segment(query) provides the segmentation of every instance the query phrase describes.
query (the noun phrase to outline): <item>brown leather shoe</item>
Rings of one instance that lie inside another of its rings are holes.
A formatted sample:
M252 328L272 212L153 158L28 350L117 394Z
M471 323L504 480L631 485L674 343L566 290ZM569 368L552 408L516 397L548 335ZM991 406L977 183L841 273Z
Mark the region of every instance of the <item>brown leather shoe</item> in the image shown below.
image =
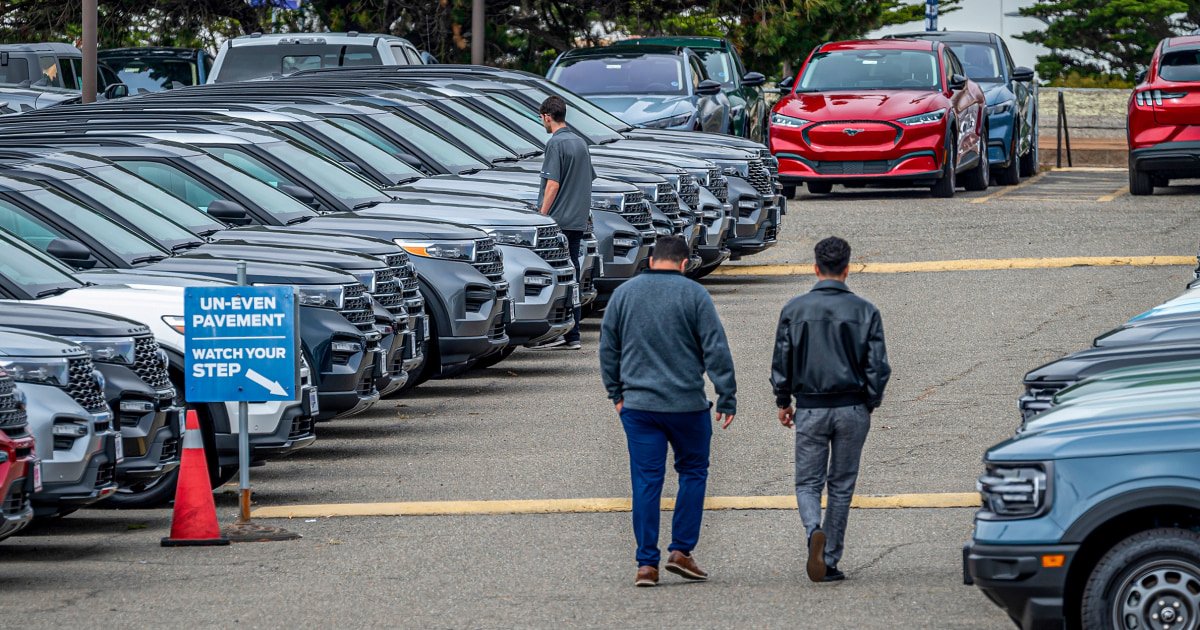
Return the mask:
M659 572L657 567L651 566L639 566L635 580L635 586L640 587L652 587L657 585L659 580Z
M671 552L665 566L666 570L687 579L701 581L708 579L708 574L700 568L693 557L680 551L676 550Z
M827 569L824 559L824 552L826 544L826 536L822 529L818 528L812 534L809 539L808 550L808 558L806 568L808 577L814 582L823 582L826 575Z

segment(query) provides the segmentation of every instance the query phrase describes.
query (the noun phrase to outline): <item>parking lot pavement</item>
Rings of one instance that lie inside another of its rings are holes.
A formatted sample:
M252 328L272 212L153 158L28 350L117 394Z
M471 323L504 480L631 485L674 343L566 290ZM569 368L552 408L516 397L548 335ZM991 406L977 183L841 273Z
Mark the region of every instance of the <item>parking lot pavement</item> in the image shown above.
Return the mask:
M709 512L698 554L716 573L713 584L674 586L638 593L628 585L633 567L627 513L272 520L306 534L303 541L202 550L162 550L156 544L168 525L167 512L83 512L3 543L0 567L0 606L12 607L24 594L45 593L32 625L90 622L209 622L217 617L257 625L326 625L331 618L360 625L464 626L629 625L657 612L665 622L704 625L806 626L806 620L858 627L1006 627L1002 614L961 581L958 545L970 535L971 509L854 510L846 566L853 580L822 591L802 582L796 516L786 511ZM983 449L1014 431L1021 375L1041 363L1087 345L1096 334L1184 290L1189 265L867 274L851 277L851 287L881 307L895 374L865 450L859 494L972 492ZM598 321L585 322L582 352L518 353L498 366L456 380L431 382L362 416L319 425L317 445L253 471L257 506L395 501L628 498L627 460L622 432L600 385L596 352ZM930 199L922 193L838 190L832 195L794 200L778 247L743 263L808 262L814 240L833 233L850 239L858 261L891 262L1016 257L1194 255L1200 226L1189 199L1170 194L1084 203L1039 196L1023 200L1020 189L982 203ZM738 419L730 430L715 432L710 496L781 496L791 492L791 435L777 424L766 378L778 308L813 282L810 276L716 277L706 281L729 333L741 387ZM1113 173L1093 172L1095 198L1113 191ZM236 514L236 497L221 493L217 507L223 521ZM1048 176L1026 186L1032 190L1057 183ZM255 593L243 603L230 593Z

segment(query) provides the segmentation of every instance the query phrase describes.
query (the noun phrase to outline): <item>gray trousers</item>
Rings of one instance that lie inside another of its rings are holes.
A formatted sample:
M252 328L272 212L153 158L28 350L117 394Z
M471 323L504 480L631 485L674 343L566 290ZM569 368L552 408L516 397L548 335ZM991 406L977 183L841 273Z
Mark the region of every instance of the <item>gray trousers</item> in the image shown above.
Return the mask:
M858 475L860 458L870 427L870 415L864 404L846 407L811 409L797 409L795 417L795 491L800 515L808 537L820 526L826 534L825 561L828 566L836 566L841 559L850 506ZM821 496L827 485L827 509L822 523Z

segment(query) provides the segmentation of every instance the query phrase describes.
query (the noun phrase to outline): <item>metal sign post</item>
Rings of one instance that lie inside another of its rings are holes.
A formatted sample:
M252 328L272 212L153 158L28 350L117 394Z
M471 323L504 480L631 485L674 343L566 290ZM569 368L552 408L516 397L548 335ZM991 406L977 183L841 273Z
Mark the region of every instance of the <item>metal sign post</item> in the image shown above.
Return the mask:
M297 303L294 287L253 287L246 284L246 263L239 260L237 268L238 287L191 287L185 289L185 388L188 402L238 402L239 519L224 533L232 541L257 541L294 539L300 536L285 530L251 523L250 448L249 402L294 401L300 393Z

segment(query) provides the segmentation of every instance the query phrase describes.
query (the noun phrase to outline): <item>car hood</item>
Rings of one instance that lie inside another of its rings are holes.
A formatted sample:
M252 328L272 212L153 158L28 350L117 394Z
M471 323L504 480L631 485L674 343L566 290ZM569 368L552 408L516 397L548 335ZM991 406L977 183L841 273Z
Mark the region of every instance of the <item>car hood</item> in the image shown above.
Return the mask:
M147 327L134 321L103 313L78 309L47 305L33 302L6 302L0 310L0 327L16 328L51 335L81 335L104 337L122 337L146 335L151 333Z
M979 86L984 92L986 101L986 105L990 106L1012 100L1016 98L1008 88L1006 84L998 82L977 82Z
M939 92L924 90L899 90L855 93L849 92L829 92L799 93L787 98L775 108L775 112L789 116L814 121L840 120L845 121L892 121L909 116L947 108L947 99Z
M333 268L310 264L281 263L245 258L247 281L253 284L319 285L344 284L358 282L354 276ZM168 259L142 267L148 270L162 272L172 272L213 277L225 280L237 280L237 259L201 253L195 253Z
M1200 343L1195 342L1176 343L1137 345L1110 348L1098 347L1085 349L1041 366L1026 374L1024 381L1027 385L1035 386L1043 382L1066 381L1071 382L1117 369L1139 366L1156 365L1167 362L1200 359Z
M986 452L985 460L991 462L1015 462L1046 461L1090 457L1102 457L1145 454L1161 454L1172 451L1194 451L1200 449L1200 417L1196 413L1193 405L1191 410L1180 410L1152 417L1130 416L1115 419L1103 418L1057 426L1047 425L1037 431L1018 435L994 446ZM1053 410L1042 415L1054 414Z
M1144 395L1132 394L1125 396L1099 396L1095 398L1081 398L1071 403L1062 404L1032 418L1022 426L1020 433L1036 432L1053 428L1099 421L1157 417L1196 409L1195 400L1200 387L1193 386L1169 391L1148 392Z
M384 203L358 213L368 216L380 216L386 218L400 218L425 219L445 221L472 226L519 226L542 227L555 225L555 220L537 213L526 211L501 210L460 205L443 204L436 206L425 204Z
M225 242L207 243L179 258L188 259L198 254L206 254L227 259L254 259L282 263L312 264L332 267L340 270L351 271L374 270L384 266L382 260L375 256L336 250L331 243L321 250L310 245L306 246L280 243L274 244L244 244Z
M290 247L314 248L342 252L350 252L375 256L382 256L402 254L403 250L390 241L374 238L352 235L340 236L293 231L263 229L259 226L219 231L208 237L215 243L228 243L283 246Z
M657 120L693 112L695 108L691 97L684 95L651 96L647 95L597 95L588 97L591 102L631 125L638 125Z
M458 224L441 221L398 219L343 213L323 216L303 223L303 231L330 232L337 234L358 234L388 240L398 239L423 240L463 240L484 238L488 236L485 232ZM300 226L290 226L294 229Z
M0 357L74 357L84 355L84 350L79 346L65 340L48 335L21 330L0 328Z
M670 143L680 143L693 145L700 144L741 149L755 151L766 149L765 145L745 138L708 132L667 130L639 128L625 132L627 138L633 140L643 140Z

